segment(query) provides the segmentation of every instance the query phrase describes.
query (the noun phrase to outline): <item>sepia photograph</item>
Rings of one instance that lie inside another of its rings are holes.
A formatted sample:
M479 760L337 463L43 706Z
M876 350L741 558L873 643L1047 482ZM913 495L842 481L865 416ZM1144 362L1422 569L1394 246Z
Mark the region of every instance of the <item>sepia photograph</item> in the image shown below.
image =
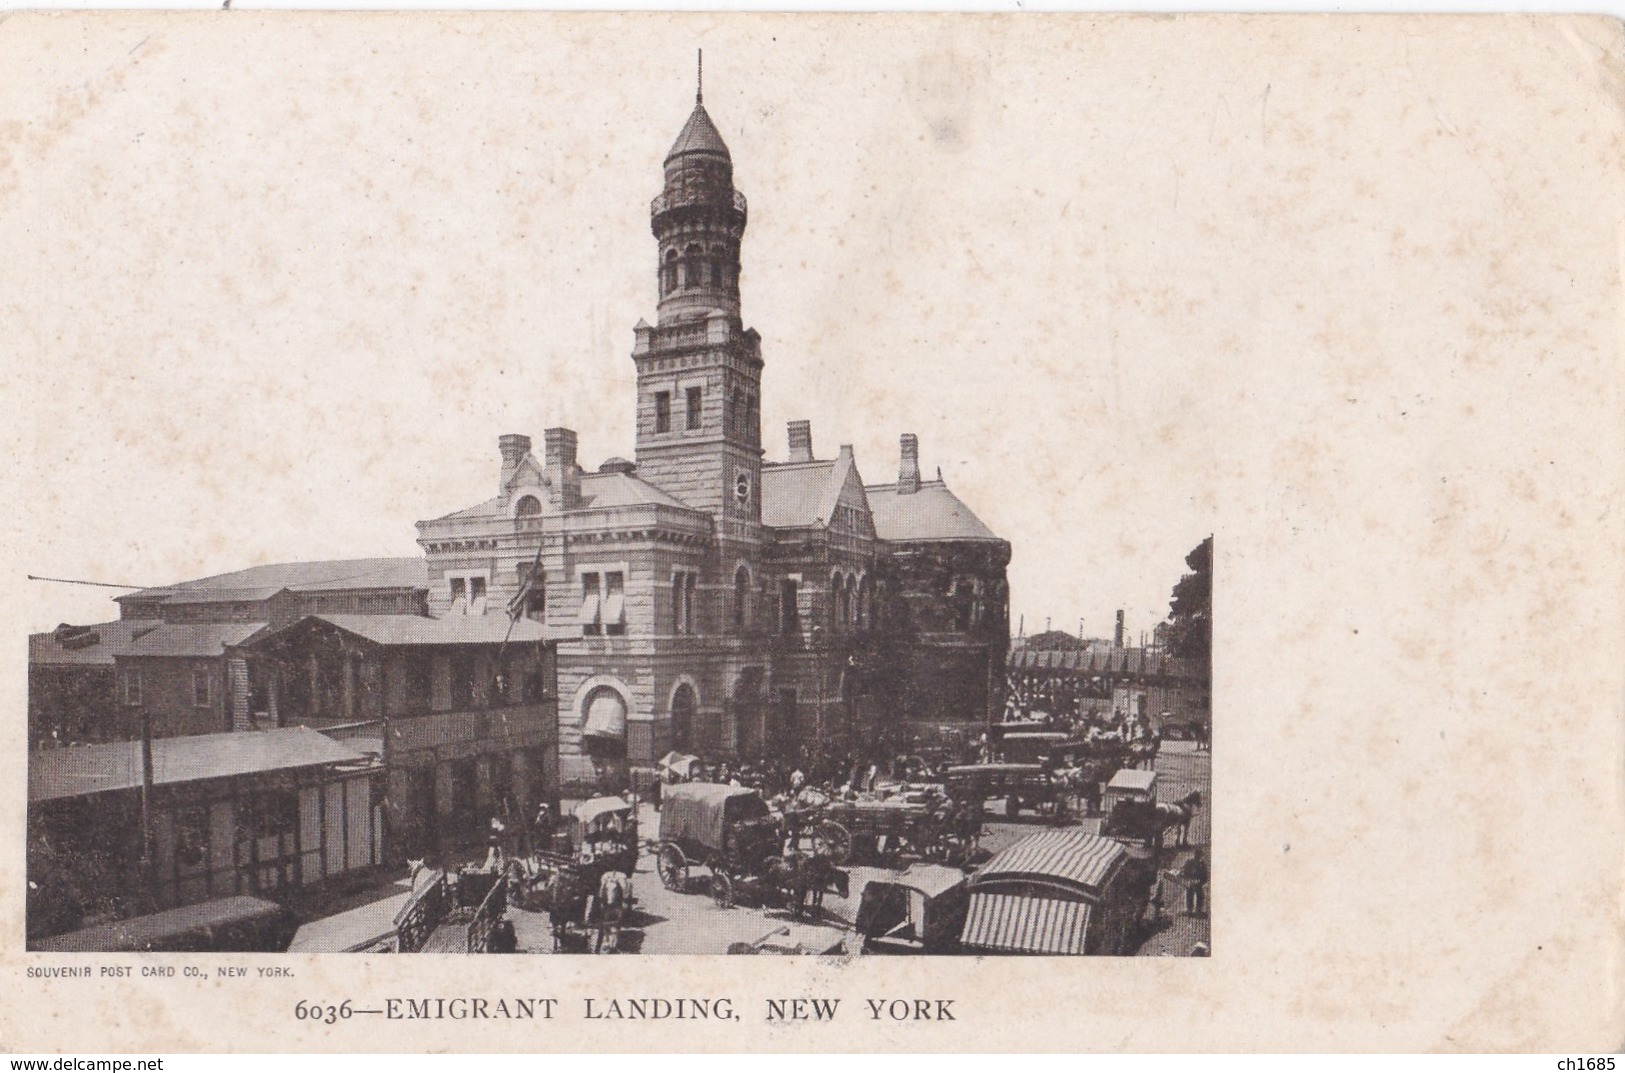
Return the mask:
M639 300L557 312L622 320L620 369L587 354L494 355L516 387L566 377L621 414L615 439L588 444L541 391L507 408L524 425L488 425L485 466L457 509L403 523L400 511L356 520L379 533L394 519L405 555L273 562L126 590L102 576L29 575L31 586L102 590L104 620L65 622L29 637L28 945L32 950L538 953L1207 955L1209 946L1212 538L1198 529L1159 534L1104 576L1081 555L1060 579L1011 568L1041 535L1000 528L944 475L943 458L1000 499L1044 494L998 478L1008 462L975 454L965 433L934 445L910 430L933 414L970 430L990 418L947 377L889 411L896 448L883 458L829 442L885 436L866 414L816 429L804 415L767 429L763 411L800 414L778 370L807 360L808 339L764 347L751 279L779 275L775 304L805 302L818 272L753 253L754 230L795 222L793 195L759 183L768 223L753 222L743 179L782 167L766 137L738 164L719 124L738 130L762 107L745 79L713 64L708 105L703 50L669 73L664 113L615 118L616 140L642 146L641 166L616 182L652 192L636 263L603 262L590 270ZM856 392L890 389L871 369L890 355L856 352L842 362ZM510 197L573 216L571 195L537 181ZM442 428L395 449L412 468L435 469ZM523 175L569 164L540 146L508 151ZM522 242L557 249L563 229L539 215ZM388 380L355 383L356 403L388 404ZM297 454L299 438L272 435L265 455ZM930 300L976 302L972 279ZM146 540L184 544L191 534L175 524ZM350 181L343 157L311 179ZM547 350L550 325L540 321L528 349Z
M1618 892L1625 881L1625 524L1621 496L1622 23L1597 17L1209 16L250 11L16 13L0 25L0 395L13 646L0 668L16 775L0 804L0 1048L54 1052L1078 1052L1607 1050L1625 1027Z

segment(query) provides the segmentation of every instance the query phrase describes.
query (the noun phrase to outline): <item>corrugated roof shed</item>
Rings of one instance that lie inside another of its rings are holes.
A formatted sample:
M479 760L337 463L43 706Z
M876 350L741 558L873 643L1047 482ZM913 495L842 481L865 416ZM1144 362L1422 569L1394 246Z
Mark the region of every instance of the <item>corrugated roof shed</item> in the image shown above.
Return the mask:
M917 492L900 495L896 484L869 486L865 489L873 516L877 536L884 540L898 542L957 541L1001 541L942 481L922 481Z
M145 589L117 598L141 601L182 596L189 601L204 598L207 593L245 593L230 599L262 599L284 588L301 591L383 588L428 588L427 562L422 558L371 558L265 564L223 574Z
M363 754L314 730L298 727L273 730L157 738L151 742L155 786L307 767L363 761ZM29 753L29 802L52 800L139 787L142 782L141 742L123 741L63 748Z

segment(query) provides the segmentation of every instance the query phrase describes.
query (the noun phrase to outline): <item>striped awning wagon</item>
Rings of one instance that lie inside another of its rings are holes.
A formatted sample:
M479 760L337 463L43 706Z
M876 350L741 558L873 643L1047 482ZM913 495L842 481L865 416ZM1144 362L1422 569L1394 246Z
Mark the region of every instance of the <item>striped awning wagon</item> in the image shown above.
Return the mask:
M1024 895L973 892L961 942L968 948L996 952L1045 955L1081 955L1086 953L1087 936L1092 907L1090 903Z

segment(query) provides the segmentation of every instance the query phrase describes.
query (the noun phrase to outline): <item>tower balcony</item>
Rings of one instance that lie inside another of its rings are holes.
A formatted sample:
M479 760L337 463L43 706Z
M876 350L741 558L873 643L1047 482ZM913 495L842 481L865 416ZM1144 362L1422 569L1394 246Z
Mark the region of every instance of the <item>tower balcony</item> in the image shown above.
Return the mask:
M738 215L737 226L744 227L748 217L747 201L743 194L736 190L729 191L731 202L724 201L716 196L715 190L689 189L664 192L651 201L651 217L655 220L670 212L687 209L704 211L730 208Z

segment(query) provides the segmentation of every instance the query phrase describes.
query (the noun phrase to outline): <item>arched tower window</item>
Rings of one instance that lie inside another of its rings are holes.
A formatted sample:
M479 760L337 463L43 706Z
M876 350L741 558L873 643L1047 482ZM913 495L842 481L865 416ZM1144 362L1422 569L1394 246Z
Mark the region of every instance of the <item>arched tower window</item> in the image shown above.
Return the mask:
M841 629L846 619L846 589L844 580L841 574L837 572L832 577L830 603L829 607L830 615L830 624L832 631Z
M849 575L846 580L844 595L844 616L847 623L852 626L856 626L859 620L857 586L856 577Z
M662 295L668 294L678 288L678 255L676 249L669 249L666 255L666 259L661 272L661 291Z
M744 394L740 388L734 388L732 395L732 422L736 436L743 437L747 434L746 412Z
M684 250L683 267L683 286L687 289L701 285L702 258L701 247L697 244L691 244Z
M736 572L734 580L733 603L732 613L734 631L739 632L745 631L749 625L748 611L750 592L750 574L742 563Z
M521 518L529 518L539 516L542 512L542 505L536 496L527 494L519 499L516 505L515 516Z

